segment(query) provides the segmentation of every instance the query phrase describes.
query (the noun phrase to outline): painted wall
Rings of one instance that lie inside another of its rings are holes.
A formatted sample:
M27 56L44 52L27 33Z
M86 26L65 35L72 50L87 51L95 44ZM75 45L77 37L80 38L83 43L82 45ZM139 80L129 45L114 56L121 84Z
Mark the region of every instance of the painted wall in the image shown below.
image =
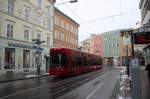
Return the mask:
M55 9L54 11L55 15L54 13L55 17L55 21L54 32L55 30L54 39L54 47L62 47L76 49L78 48L78 32L79 24L78 24L73 20L62 12L56 8Z
M93 45L92 50L92 54L98 55L102 57L104 57L104 53L103 44L103 39L102 35L96 35L92 37L92 47Z

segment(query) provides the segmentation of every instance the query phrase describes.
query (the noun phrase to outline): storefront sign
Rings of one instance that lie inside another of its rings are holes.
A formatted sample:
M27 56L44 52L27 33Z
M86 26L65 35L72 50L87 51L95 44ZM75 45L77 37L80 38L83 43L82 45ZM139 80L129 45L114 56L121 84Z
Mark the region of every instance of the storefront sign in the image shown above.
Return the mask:
M144 32L142 33L134 33L134 44L150 44L150 32Z
M18 47L23 48L27 48L32 49L33 47L32 46L23 44L17 43L8 42L8 46Z
M16 47L25 48L38 50L43 50L43 48L39 46L34 46L36 45L33 46L19 43L8 42L8 46Z

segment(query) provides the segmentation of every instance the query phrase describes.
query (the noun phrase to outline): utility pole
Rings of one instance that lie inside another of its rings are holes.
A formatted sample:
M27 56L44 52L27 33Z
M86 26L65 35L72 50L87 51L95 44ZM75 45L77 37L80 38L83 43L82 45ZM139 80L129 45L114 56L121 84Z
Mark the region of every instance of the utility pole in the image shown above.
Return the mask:
M126 61L126 66L127 72L128 78L130 74L129 63L129 59L128 46L130 44L130 40L129 35L131 35L127 32L123 31L122 30L120 35L123 39L123 44L125 45L126 55L126 59L125 57Z
M34 48L38 49L36 52L37 57L36 55L37 59L38 57L37 64L37 77L39 77L41 72L41 64L42 66L41 61L42 61L41 58L41 53L43 49L42 47L41 49L40 45L43 43L45 43L45 41L41 41L38 39L33 39L32 41L38 46L34 46Z
M131 78L131 91L132 99L141 99L141 89L140 74L140 67L138 63L138 59L134 57L134 37L133 30L124 30L126 31L121 31L121 37L125 36L127 34L131 35L130 36L131 41L132 53L132 59L130 63L130 69L128 64L127 66L127 74L129 74ZM127 54L128 56L128 53ZM129 72L130 71L132 72Z

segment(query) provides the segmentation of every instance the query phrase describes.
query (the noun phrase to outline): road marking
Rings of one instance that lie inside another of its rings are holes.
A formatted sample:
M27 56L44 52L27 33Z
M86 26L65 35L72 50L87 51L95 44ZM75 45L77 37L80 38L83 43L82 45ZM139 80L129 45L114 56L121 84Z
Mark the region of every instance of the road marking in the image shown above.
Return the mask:
M104 80L100 85L87 96L86 99L89 99L101 86L102 88L103 83L104 85Z
M100 85L87 96L86 99L89 99L100 87L104 84L104 80ZM110 71L106 73L99 77L101 78L105 76L106 75L110 74L112 71Z

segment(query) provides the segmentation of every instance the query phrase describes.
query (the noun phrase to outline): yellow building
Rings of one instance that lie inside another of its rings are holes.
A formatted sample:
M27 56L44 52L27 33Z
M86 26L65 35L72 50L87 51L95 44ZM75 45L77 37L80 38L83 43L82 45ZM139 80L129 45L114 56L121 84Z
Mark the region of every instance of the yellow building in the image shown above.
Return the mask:
M128 45L126 45L124 39L126 38L122 37L121 39L120 46L120 56L122 59L121 58L122 62L122 66L123 65L127 64L124 62L126 62L126 58L128 55L129 59L130 59L132 55L132 46L130 42ZM129 38L129 43L130 41L130 36Z
M49 49L53 46L53 6L55 2L55 0L0 0L0 74L4 74L8 72L9 71L16 73L25 72L29 73L37 70L37 64L39 61L41 71L47 71L49 66L48 65L47 61L49 56L47 53L49 53ZM39 47L33 40L34 39L41 41L46 41ZM39 56L37 56L38 52L40 52L39 50L42 50L42 54L41 52Z
M55 30L54 39L54 47L63 47L67 48L76 49L78 48L78 32L79 24L65 14L56 8L55 7L54 13L55 19L54 32Z
M82 51L88 53L92 54L92 47L93 49L92 44L92 39L90 38L88 39L87 39L81 42L82 44L81 43L82 49Z

